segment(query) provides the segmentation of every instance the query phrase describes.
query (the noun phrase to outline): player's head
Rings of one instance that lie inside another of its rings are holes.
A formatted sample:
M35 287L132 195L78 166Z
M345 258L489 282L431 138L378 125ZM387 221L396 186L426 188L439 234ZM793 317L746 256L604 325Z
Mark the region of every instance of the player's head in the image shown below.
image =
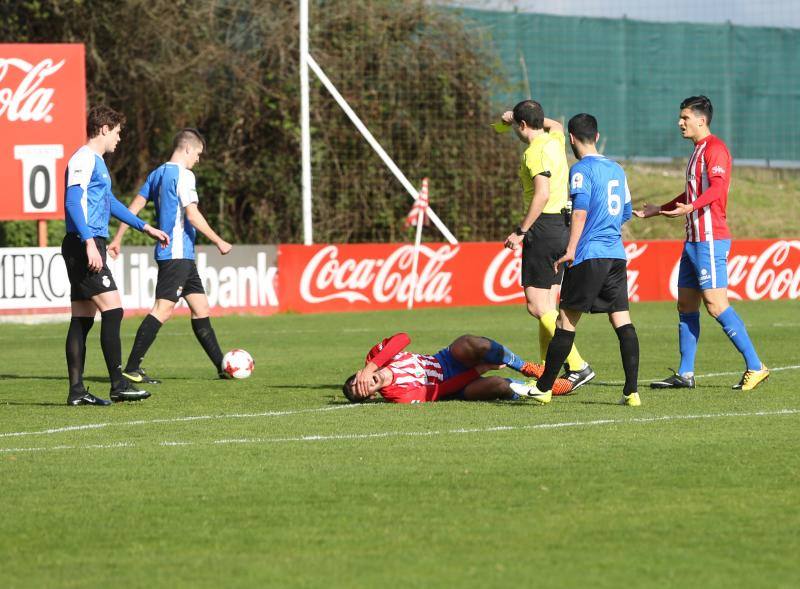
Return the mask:
M206 145L205 140L201 133L196 128L184 128L176 134L173 140L173 156L179 156L186 168L191 170L198 161Z
M91 140L95 140L104 151L104 153L109 153L114 151L120 139L121 128L125 124L126 118L124 114L120 113L109 107L104 105L98 105L91 108L87 116L87 137Z
M707 136L710 132L710 126L713 116L713 107L709 98L703 95L698 96L691 96L682 101L680 105L680 112L678 125L684 138L691 139L697 141Z
M526 132L532 130L541 130L544 126L544 113L541 105L537 102L533 100L525 100L515 105L513 109L514 129L520 139L524 141L529 141Z
M391 375L386 373L385 369L373 373L368 387L368 391L366 395L359 393L356 386L356 374L351 375L345 382L342 389L344 396L352 403L359 403L374 399L382 388L387 384L387 380L391 380Z
M597 121L593 115L585 113L581 113L572 117L568 123L568 130L570 137L570 143L575 157L580 159L582 149L588 146L595 147L599 137Z

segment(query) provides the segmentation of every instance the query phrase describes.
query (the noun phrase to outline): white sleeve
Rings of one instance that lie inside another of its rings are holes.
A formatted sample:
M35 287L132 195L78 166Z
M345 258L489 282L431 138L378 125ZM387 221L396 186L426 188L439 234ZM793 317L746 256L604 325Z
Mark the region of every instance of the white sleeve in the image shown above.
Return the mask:
M625 203L629 203L633 200L632 199L627 180L626 178L625 183Z
M81 150L74 154L70 159L68 164L67 187L71 186L78 185L85 189L88 185L92 175L95 164L95 156L88 149Z
M199 200L196 189L194 174L188 170L182 169L179 178L177 189L179 199L183 208L193 203L197 203Z

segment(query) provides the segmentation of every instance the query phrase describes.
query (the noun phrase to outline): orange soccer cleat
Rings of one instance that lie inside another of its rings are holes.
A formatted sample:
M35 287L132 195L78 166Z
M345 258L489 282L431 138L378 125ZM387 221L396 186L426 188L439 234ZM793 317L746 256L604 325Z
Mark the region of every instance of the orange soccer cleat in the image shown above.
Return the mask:
M544 365L529 362L525 362L519 371L526 377L539 379L544 371Z

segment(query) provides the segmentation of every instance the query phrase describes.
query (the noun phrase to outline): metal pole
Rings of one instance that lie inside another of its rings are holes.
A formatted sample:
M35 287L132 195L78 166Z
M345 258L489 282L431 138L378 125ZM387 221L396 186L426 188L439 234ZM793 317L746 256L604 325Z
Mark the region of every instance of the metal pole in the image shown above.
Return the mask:
M299 63L301 91L301 134L302 166L302 208L304 245L313 245L312 203L311 180L311 150L310 127L309 79L308 62L309 47L308 38L308 0L300 0L300 58Z

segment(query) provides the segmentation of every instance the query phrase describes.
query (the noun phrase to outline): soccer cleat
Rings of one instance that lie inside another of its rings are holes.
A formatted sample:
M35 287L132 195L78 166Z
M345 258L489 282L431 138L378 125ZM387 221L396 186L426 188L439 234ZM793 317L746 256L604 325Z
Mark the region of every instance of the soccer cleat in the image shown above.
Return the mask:
M763 363L760 370L746 370L738 384L731 387L735 390L751 391L760 384L768 379L770 374L766 366Z
M123 371L123 376L130 381L135 383L156 384L161 384L162 381L153 378L148 376L144 370L144 369L140 367L134 370L127 371Z
M651 382L650 387L655 389L678 388L687 388L691 389L695 388L695 380L694 376L683 377L672 369L670 369L674 374L660 381Z
M584 367L578 371L572 371L567 368L565 372L560 378L569 381L571 384L571 391L575 390L592 380L596 375L589 364L587 362Z
M115 402L136 401L147 399L152 395L149 392L138 389L125 380L122 388L111 391L110 396L111 401Z
M557 378L553 385L552 390L553 396L560 396L572 394L574 391L574 387L571 381L563 378Z
M111 401L99 398L91 394L87 389L84 389L75 393L69 393L67 401L67 405L72 406L86 405L103 406L111 405Z
M521 374L527 377L536 379L540 378L544 371L544 365L529 362L525 362L520 369Z
M526 398L532 399L542 404L546 404L550 402L552 398L552 390L544 392L540 391L536 386L536 380L531 380L524 383L529 387L525 394Z
M618 403L619 405L632 406L641 406L641 401L637 391L627 395L624 394Z

